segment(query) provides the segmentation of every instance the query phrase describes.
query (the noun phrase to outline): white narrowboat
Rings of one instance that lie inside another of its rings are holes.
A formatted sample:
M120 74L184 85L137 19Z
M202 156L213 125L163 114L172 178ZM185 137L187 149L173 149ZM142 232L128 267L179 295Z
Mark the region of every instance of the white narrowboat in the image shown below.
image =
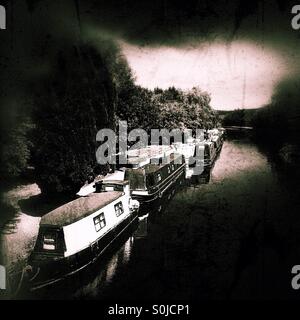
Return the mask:
M138 201L131 199L128 181L114 181L112 182L103 183L99 192L91 193L84 197L80 197L48 213L41 218L39 232L34 249L29 259L29 265L27 270L30 270L29 278L31 289L40 288L55 282L84 268L104 253L109 246L135 222L138 222L138 213L139 205Z

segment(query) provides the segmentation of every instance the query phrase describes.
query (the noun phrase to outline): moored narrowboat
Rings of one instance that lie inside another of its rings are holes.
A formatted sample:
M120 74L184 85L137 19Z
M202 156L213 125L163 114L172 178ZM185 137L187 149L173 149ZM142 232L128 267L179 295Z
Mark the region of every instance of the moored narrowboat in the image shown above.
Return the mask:
M218 154L221 150L223 143L224 139L224 135L225 129L221 128L216 129L207 130L204 136L207 137L203 140L197 139L193 139L186 143L174 143L172 146L176 151L184 156L186 164L186 178L189 179L193 176L198 176L211 167L216 159Z
M175 151L180 154L184 157L185 165L185 178L189 179L191 176L191 171L189 166L191 162L191 158L194 157L195 153L196 147L195 139L193 139L187 143L173 143L173 145L172 145Z
M153 161L140 167L126 167L124 174L124 178L130 182L131 195L133 199L139 200L141 206L140 211L141 214L147 214L156 208L160 209L163 200L170 198L177 186L182 184L185 177L185 168L186 166L184 157L180 154L172 153L166 158L157 158L158 163L153 163Z
M101 184L116 180L129 180L131 198L140 201L140 206L139 215L146 215L154 211L161 211L165 198L169 199L175 192L175 188L181 185L185 177L186 162L184 157L181 153L174 152L174 148L170 146L155 146L157 145L130 151L127 165L118 166L118 169L104 177L82 187L77 195L87 195L97 190Z
M138 215L139 203L131 198L129 189L129 185L127 181L115 181L106 184L102 184L101 189L84 197L80 197L48 213L41 218L39 232L34 249L29 259L28 276L31 289L37 289L54 283L82 269L93 262L106 251L115 240L125 232L133 223L138 221Z
M195 144L195 149L193 157L191 158L190 159L187 172L187 178L191 178L193 176L200 175L206 170L210 169L216 159L219 150L214 142L209 140L205 140L203 143L199 143ZM194 160L197 159L197 161Z
M209 130L209 141L211 141L213 143L216 150L218 153L221 149L223 144L223 131L218 129L211 129L213 130Z
M218 150L215 143L212 141L206 141L204 145L204 167L208 167L212 166L216 158Z

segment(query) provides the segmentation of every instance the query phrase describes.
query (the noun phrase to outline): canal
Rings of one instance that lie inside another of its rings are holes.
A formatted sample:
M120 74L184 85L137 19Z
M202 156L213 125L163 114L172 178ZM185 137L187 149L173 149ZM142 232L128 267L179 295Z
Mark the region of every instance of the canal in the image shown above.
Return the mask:
M48 290L34 292L29 294L26 290L20 290L16 298L98 299L119 301L132 300L140 300L187 299L191 300L212 299L240 299L299 298L300 294L291 288L291 268L300 262L300 195L297 175L282 168L268 148L259 146L246 135L228 137L214 166L204 179L190 182L175 194L164 211L160 213L155 213L141 221L138 227L129 234L108 254L90 268ZM33 184L11 190L7 195L17 212L12 222L2 230L2 254L11 274L16 273L15 279L20 276L19 272L26 263L26 259L32 248L38 231L39 216L23 209L19 204L20 199L29 199L39 194L39 188Z

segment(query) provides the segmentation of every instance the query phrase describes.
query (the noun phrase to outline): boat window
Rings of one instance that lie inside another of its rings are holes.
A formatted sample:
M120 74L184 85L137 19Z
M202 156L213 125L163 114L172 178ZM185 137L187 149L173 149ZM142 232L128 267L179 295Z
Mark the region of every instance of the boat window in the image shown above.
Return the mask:
M97 232L99 231L106 226L106 222L105 220L104 213L101 213L97 216L93 218L94 222L95 228Z
M43 249L46 250L52 250L50 251L56 250L56 233L54 232L47 232L43 237Z
M161 173L157 173L157 181L160 182L162 180Z
M175 168L174 164L171 164L171 170L174 171L175 169Z
M124 210L122 202L117 202L119 203L115 204L114 208L115 208L116 215L117 217L124 213Z
M169 165L167 168L168 173L169 175L171 171Z

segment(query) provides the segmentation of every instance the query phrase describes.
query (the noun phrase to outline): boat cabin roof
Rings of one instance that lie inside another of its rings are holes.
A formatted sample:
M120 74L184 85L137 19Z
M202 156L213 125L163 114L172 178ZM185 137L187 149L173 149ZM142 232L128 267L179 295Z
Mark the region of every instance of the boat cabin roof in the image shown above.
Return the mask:
M173 153L174 151L172 146L166 145L152 145L139 149L127 150L128 159L127 157L127 164L123 166L129 168L140 168L144 167L148 164L149 164L152 158L163 158L161 157L167 156Z
M182 155L173 153L169 155L169 162L165 162L164 158L156 158L159 159L159 163L158 164L152 163L146 164L143 168L137 169L133 169L134 172L142 174L145 172L146 175L152 173L154 173L158 171L162 168L170 164L175 161L175 159L182 157ZM143 170L144 168L144 171Z
M122 196L124 193L120 191L108 191L110 192L92 193L85 197L81 197L63 205L59 207L48 213L41 218L40 225L50 225L58 227L62 227L73 223L87 216L104 207L115 200Z
M104 180L101 182L105 185L117 185L124 186L129 184L128 180L117 180L109 179L111 180L106 179L108 180Z

